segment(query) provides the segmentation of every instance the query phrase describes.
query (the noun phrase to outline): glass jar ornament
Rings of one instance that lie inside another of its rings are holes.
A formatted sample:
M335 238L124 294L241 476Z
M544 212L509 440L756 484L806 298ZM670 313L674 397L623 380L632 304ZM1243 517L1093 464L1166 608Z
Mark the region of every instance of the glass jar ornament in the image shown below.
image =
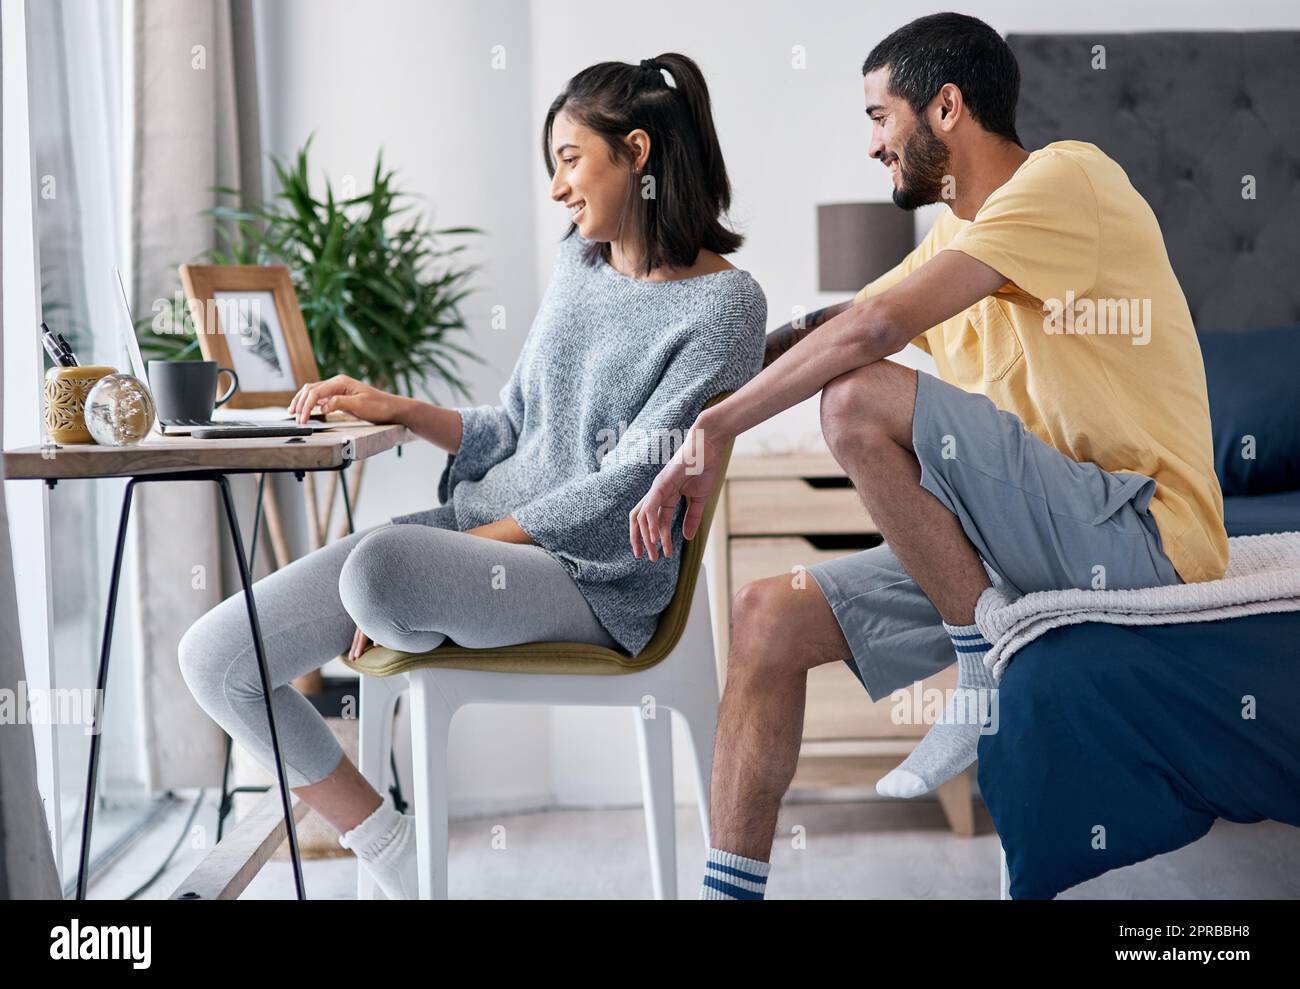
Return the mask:
M84 417L87 430L96 443L107 446L123 446L137 444L148 435L153 424L155 413L154 403L147 387L135 376L123 373L105 375L91 389L86 398Z

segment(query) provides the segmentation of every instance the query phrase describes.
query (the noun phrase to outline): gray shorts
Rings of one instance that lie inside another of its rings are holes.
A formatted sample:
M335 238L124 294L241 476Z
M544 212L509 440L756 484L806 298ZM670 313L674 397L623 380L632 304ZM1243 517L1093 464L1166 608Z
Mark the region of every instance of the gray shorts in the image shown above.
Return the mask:
M1028 431L1017 415L999 409L987 397L965 391L928 374L919 373L912 431L913 446L921 466L921 484L958 517L965 533L981 557L992 582L1013 596L1049 589L1128 589L1182 582L1162 547L1160 535L1148 507L1156 486L1154 478L1134 472L1109 472L1092 463L1077 463ZM885 544L808 568L831 606L852 652L854 670L874 701L943 669L956 660L938 612Z

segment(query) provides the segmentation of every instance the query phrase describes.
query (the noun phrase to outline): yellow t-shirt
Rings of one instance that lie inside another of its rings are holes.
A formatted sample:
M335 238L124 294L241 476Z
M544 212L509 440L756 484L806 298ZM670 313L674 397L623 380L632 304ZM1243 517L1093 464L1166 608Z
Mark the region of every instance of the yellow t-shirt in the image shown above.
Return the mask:
M946 248L983 261L1009 280L993 295L917 337L913 343L933 355L941 379L987 398L1022 419L1028 430L1077 462L1093 462L1104 469L1138 471L1158 482L1150 507L1166 553L1184 582L1221 578L1228 558L1221 491L1214 470L1204 365L1186 301L1169 263L1156 218L1119 165L1092 144L1062 140L1031 153L1011 178L989 196L972 221L964 221L945 208L924 240L899 265L860 290L855 302L884 291Z

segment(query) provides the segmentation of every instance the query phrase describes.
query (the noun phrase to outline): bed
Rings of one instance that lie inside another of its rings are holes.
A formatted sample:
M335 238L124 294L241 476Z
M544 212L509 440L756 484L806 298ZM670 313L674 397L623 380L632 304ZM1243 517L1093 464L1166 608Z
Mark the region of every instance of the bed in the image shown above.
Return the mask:
M1066 137L1095 143L1119 162L1155 211L1196 325L1206 365L1216 456L1229 536L1300 530L1300 192L1300 137L1292 101L1300 58L1300 32L1009 35L1023 74L1018 130L1027 149ZM1182 847L1205 835L1217 817L1241 823L1271 819L1300 827L1300 719L1294 712L1300 681L1300 613L1259 615L1214 622L1139 628L1089 624L1053 630L1016 653L1001 682L999 732L980 738L978 780L1005 853L1004 884L1012 899L1047 898L1104 872Z

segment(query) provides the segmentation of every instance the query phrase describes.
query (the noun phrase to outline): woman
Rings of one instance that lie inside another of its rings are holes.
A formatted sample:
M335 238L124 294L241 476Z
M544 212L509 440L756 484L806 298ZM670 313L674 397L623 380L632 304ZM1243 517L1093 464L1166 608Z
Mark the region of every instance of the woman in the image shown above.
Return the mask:
M634 65L602 62L576 75L548 110L542 139L553 199L569 208L571 220L540 309L498 406L447 408L387 393L343 376L303 387L289 406L304 421L314 408L347 411L373 422L398 422L451 454L437 487L441 506L356 533L291 564L255 584L286 771L295 793L337 828L390 899L417 896L413 817L401 814L358 773L312 705L288 683L345 651L357 657L371 642L410 653L432 650L446 640L477 649L533 641L585 641L635 654L648 642L676 584L676 569L632 556L626 543L629 513L710 397L743 384L762 368L766 301L756 281L723 259L743 242L720 221L730 204L730 187L716 136L705 81L692 59L672 53ZM204 709L267 767L273 766L260 683L242 599L235 594L197 622L179 644L185 680ZM680 518L671 536L681 550Z

